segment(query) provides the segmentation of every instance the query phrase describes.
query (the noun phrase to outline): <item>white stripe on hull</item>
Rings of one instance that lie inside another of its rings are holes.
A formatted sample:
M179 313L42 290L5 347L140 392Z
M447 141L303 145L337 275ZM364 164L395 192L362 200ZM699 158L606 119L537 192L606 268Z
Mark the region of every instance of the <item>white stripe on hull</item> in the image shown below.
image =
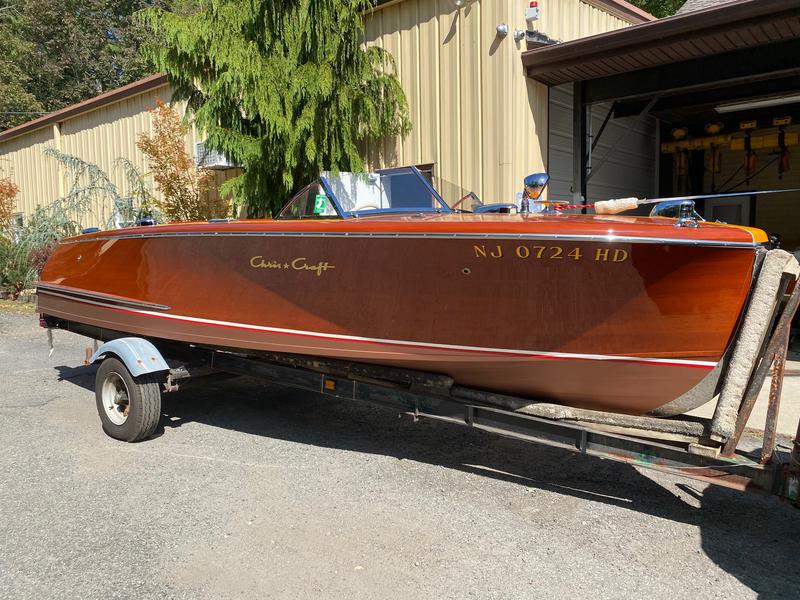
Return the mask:
M523 357L556 359L648 363L656 365L679 366L711 369L717 366L717 361L704 361L664 358L652 358L629 356L552 352L462 345L377 338L282 328L172 314L120 306L82 298L78 299L69 295L43 289L41 294L56 296L76 302L98 306L113 310L170 320L222 327L306 337L363 343L371 343L405 347L411 347L491 354L507 355Z

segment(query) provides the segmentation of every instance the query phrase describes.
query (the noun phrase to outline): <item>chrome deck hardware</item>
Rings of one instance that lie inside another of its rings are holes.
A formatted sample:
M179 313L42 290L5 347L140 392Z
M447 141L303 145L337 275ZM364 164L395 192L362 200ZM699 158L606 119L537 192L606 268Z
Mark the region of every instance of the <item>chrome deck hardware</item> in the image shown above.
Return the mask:
M661 217L676 218L678 222L674 223L676 227L698 227L698 221L705 221L695 210L695 204L693 200L668 200L656 204L650 213L650 217Z

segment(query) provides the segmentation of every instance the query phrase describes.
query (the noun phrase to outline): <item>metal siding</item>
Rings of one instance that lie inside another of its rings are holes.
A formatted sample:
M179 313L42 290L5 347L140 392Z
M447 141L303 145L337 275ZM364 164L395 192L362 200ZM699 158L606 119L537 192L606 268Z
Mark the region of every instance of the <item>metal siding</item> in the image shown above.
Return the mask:
M409 2L388 6L383 12L383 23L386 33L383 37L383 46L395 60L395 73L402 83L404 76L404 67L401 47L407 44L401 44L401 36L410 43L412 43L410 34L401 30L400 23L401 7L403 12L408 10ZM388 138L384 140L383 149L384 160L388 164L405 164L403 153L403 144L399 138ZM410 110L413 101L408 91ZM410 112L413 118L413 111ZM404 89L408 89L404 84Z
M459 26L462 33L459 56L459 64L461 71L459 92L461 145L461 171L462 175L461 186L466 189L472 190L482 197L484 184L482 176L484 171L483 165L486 155L484 144L486 137L482 125L485 116L482 110L482 100L485 96L482 89L485 59L482 55L482 27L484 11L488 6L482 7L480 3L464 6L461 12Z
M500 38L496 33L496 26L503 22L507 7L506 0L491 2L484 2L484 16L481 29L481 46L484 50L484 69L481 79L481 94L484 100L479 120L482 124L483 132L483 158L482 163L484 187L479 194L486 203L513 201L513 195L509 199L507 191L511 182L507 181L511 175L511 162L512 106L517 100L518 91L508 76L510 63L518 54L515 49L512 33L516 23L507 23L511 32L506 38ZM467 142L463 151L474 151ZM469 189L468 181L462 180L462 187ZM475 121L474 114L467 117Z
M124 157L130 160L143 171L147 170L144 157L136 145L139 134L152 132L152 117L148 111L155 107L158 99L170 99L171 91L167 85L138 95L134 96L64 121L62 128L62 151L79 157L83 160L96 164L106 172L110 179L123 194L129 191L123 170L116 164L117 158ZM84 224L105 227L112 213L112 206L108 200L98 200L93 205L91 218ZM177 106L178 110L182 113L182 106Z
M54 145L53 128L50 124L42 128L0 144L0 176L8 176L16 183L20 190L15 205L15 212L22 212L29 215L38 207L59 196L58 170L56 162L43 156L44 148Z
M496 26L506 22L510 31L527 28L524 18L525 4L514 0L475 0L458 9L451 0L406 0L399 3L373 9L365 18L365 42L385 47L396 57L398 74L409 101L409 110L413 126L411 133L403 140L383 141L378 152L374 143L366 146L367 162L372 167L434 162L437 176L477 193L487 202L512 202L525 174L546 169L548 134L548 90L546 86L526 78L519 56L525 49L525 42L515 42L511 33L505 38L497 37ZM537 29L556 39L566 41L628 26L627 22L579 0L540 0L541 18L536 24Z
M593 153L592 162L595 167L595 173L589 181L587 192L589 202L616 197L653 197L657 191L656 165L658 160L655 136L656 120L652 117L646 117L637 122L636 116L610 120ZM551 197L556 200L572 201L572 85L551 88L550 101L550 151ZM610 106L607 102L592 106L592 131L596 134L599 130ZM632 131L625 133L632 126Z
M441 147L440 162L435 165L436 174L441 177L458 185L462 183L461 154L463 150L460 127L462 106L460 82L461 78L460 59L461 32L460 21L460 11L448 0L438 0L439 38L439 46L436 58L439 64L439 80L430 82L422 91L428 94L433 93L434 87L438 87L441 105L436 108L440 115L439 132ZM414 123L411 135L419 135L418 123Z
M146 173L148 169L144 156L136 146L139 134L152 132L152 117L149 111L156 107L158 99L169 102L172 92L170 86L166 85L129 97L83 114L77 115L55 125L49 125L0 144L0 174L10 176L21 187L16 210L30 214L37 206L46 204L63 195L70 189L65 173L60 176L56 161L42 155L44 148L51 146L99 166L124 195L129 192L124 172L116 163L118 158L125 156ZM92 214L83 216L81 225L105 227L113 208L108 201L93 202ZM194 156L195 142L203 140L193 125L186 136L186 150ZM215 172L215 180L218 186L241 171L236 169ZM173 106L183 116L185 109L185 103L177 103Z
M578 0L540 0L539 4L541 17L535 24L536 29L562 42L569 41L630 26L628 22L618 18L605 11ZM520 14L521 23L516 24L523 30L525 26L523 11L526 3L511 2L510 6L514 13Z
M429 0L419 0L419 81L418 85L419 97L419 121L414 123L415 127L411 135L420 139L420 153L419 158L421 163L440 163L440 150L441 146L440 127L441 118L439 89L438 82L440 78L440 66L438 58L439 36L439 21L437 17L437 2Z
M409 113L414 122L420 122L419 61L420 56L418 0L407 0L407 10L399 11L400 27L400 34L408 38L410 43L401 44L399 54L397 58L400 69L401 84L406 93L408 103ZM419 163L420 147L421 141L419 136L407 136L401 143L404 162L410 162Z

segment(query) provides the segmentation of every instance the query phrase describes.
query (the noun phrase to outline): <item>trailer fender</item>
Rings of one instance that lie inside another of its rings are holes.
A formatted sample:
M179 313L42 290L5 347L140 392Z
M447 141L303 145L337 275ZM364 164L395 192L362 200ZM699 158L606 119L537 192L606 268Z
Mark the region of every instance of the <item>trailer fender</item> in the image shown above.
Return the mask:
M124 337L105 342L92 356L88 363L92 364L110 355L118 357L125 365L133 377L138 377L146 374L169 370L169 366L157 348L149 341L141 338L131 337Z

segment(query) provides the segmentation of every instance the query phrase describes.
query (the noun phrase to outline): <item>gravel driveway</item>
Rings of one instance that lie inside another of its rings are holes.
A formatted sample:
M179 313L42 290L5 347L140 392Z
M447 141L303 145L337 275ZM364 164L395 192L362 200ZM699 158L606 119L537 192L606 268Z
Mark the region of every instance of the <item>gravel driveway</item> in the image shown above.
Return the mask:
M443 423L424 421L414 424L389 410L267 386L249 378L230 378L165 396L163 425L156 438L139 444L118 443L103 435L94 406L93 368L81 367L86 339L57 331L55 353L48 359L46 340L33 315L0 313L0 598L136 598L570 598L797 598L800 593L800 512L774 498L745 495Z

